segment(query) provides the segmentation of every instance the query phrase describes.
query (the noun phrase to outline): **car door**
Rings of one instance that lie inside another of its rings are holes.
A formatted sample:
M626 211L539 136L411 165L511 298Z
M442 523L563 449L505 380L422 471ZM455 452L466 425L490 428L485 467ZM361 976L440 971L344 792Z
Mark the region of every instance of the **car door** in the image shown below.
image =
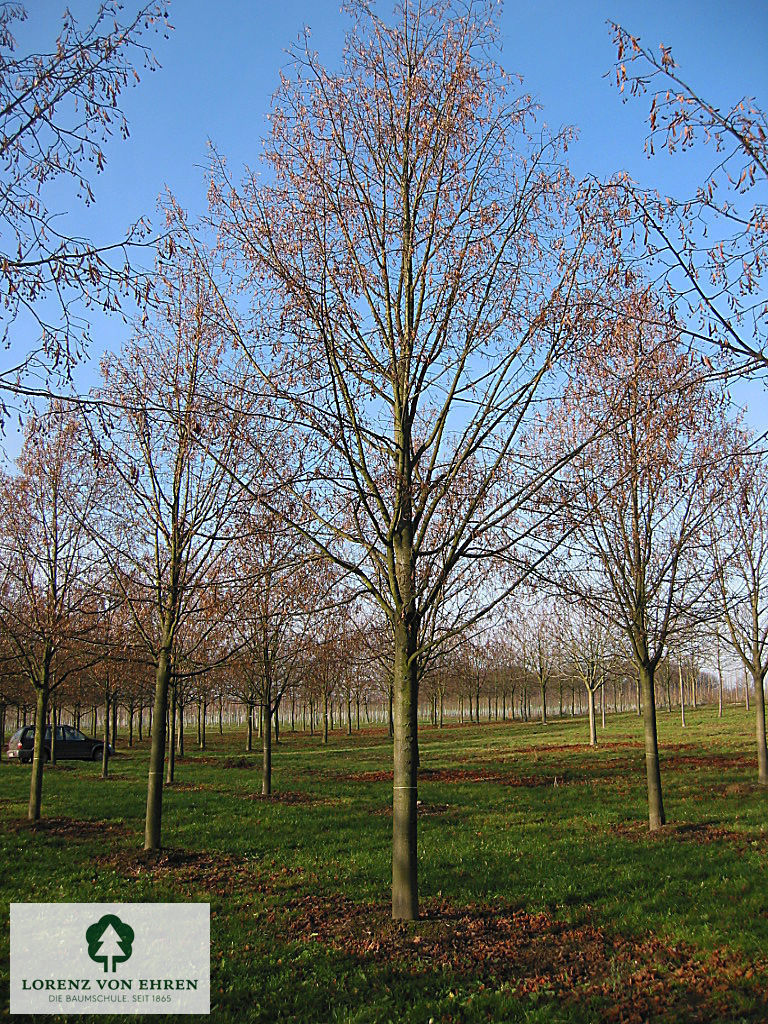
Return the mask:
M64 726L65 742L69 751L67 756L74 759L85 759L89 757L90 751L90 746L86 741L86 737L78 730L69 726Z
M60 725L56 726L55 744L56 758L61 760L70 759L73 755L71 749L72 745L67 736L68 728Z

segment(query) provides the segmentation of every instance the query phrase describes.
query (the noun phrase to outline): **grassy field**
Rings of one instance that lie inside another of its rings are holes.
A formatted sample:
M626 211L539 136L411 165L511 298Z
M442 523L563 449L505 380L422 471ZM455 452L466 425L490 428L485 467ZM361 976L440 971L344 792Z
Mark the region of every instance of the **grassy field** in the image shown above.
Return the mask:
M690 712L685 730L674 715L659 714L663 785L669 826L658 836L647 834L641 722L632 714L611 717L595 751L585 745L585 721L427 728L421 732L420 880L423 920L408 926L389 922L391 747L385 732L336 733L327 747L303 734L285 733L275 751L273 798L260 798L259 753L243 754L243 736L211 734L207 751L190 751L177 766L177 782L165 791L163 853L151 859L141 852L148 752L146 744L118 751L108 782L98 778L99 766L69 762L45 771L43 823L33 830L25 822L30 770L2 763L0 858L3 901L210 901L212 914L212 1021L217 1022L542 1022L768 1022L768 839L765 794L754 784L753 715L730 707L721 721L711 708ZM2 932L4 972L8 965L7 928ZM6 975L1 1013L8 1015Z

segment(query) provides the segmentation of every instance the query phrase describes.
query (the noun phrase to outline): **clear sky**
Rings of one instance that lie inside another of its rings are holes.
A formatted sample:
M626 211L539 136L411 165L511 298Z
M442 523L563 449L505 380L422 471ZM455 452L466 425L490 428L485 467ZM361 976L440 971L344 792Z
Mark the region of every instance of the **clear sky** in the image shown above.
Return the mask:
M330 66L339 60L346 20L337 0L177 0L168 7L174 30L167 41L157 37L155 53L163 67L125 94L123 107L130 121L131 137L127 142L114 141L107 149L107 169L95 180L96 205L86 213L72 200L64 202L75 230L112 241L141 214L156 216L157 197L168 187L192 211L201 210L205 202L204 169L208 139L229 157L230 168L257 163L270 100L287 57L285 51L305 24L311 27L313 43ZM543 104L542 119L552 125L574 124L580 137L570 154L575 173L607 174L623 168L644 183L678 190L702 177L699 156L648 161L643 154L645 103L636 100L624 104L608 77L615 56L606 20L615 20L650 45L669 44L685 76L704 95L724 106L746 94L755 96L763 107L768 103L768 0L644 0L505 0L501 17L503 66L524 76L525 88ZM18 34L19 50L50 49L60 26L63 0L28 0L29 20ZM102 327L95 351L118 346L126 329L116 319ZM95 1L71 0L69 7L78 19L86 20L96 7ZM739 398L754 405L765 402L765 391L756 387ZM6 440L9 454L17 448L11 423ZM756 406L752 409L757 420L766 418ZM128 11L139 4L124 0ZM387 0L379 8L391 9Z

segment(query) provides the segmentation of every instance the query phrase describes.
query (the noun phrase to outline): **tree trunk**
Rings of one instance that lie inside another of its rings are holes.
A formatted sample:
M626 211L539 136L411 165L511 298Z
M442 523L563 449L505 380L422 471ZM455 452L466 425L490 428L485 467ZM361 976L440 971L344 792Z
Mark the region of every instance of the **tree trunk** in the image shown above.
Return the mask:
M149 770L144 850L160 850L161 833L163 772L165 756L168 691L171 671L170 654L170 639L166 639L159 653L156 671L154 707L153 711L154 729L152 733Z
M185 705L179 703L177 707L178 721L178 727L177 748L179 758L184 758L184 709Z
M108 689L105 694L104 729L103 736L102 767L101 776L104 780L108 778L108 767L109 755L108 751L109 747L110 731L109 723L110 719L110 695Z
M328 694L324 690L324 707L323 730L323 743L327 745L328 741L329 726L328 719Z
M650 830L655 831L666 823L662 795L658 749L653 668L644 665L639 672L639 683L642 689L642 700L644 719L645 752Z
M43 776L43 767L45 758L44 747L45 723L47 711L49 692L47 685L36 688L37 692L33 758L30 785L30 794L28 810L28 818L31 822L40 820L41 812Z
M247 706L247 736L246 751L251 753L253 744L253 709L250 703Z
M118 712L118 703L116 697L113 695L112 706L112 718L111 741L114 749L116 750L117 742L117 731L118 722L117 718Z
M541 711L541 723L547 725L546 696L546 683L540 680Z
M272 786L272 743L271 714L271 701L261 705L262 726L262 796L271 796Z
M681 725L684 729L686 727L685 714L685 707L684 684L681 664L679 662L678 667L680 700L681 714Z
M393 702L394 711L393 806L392 918L396 920L413 920L418 918L417 836L418 684L415 627L398 624L395 634Z
M51 702L50 714L51 726L51 734L49 747L50 753L49 762L52 766L56 764L56 724L57 720L56 707L55 703Z
M765 673L757 672L753 676L755 691L757 756L758 760L758 781L760 785L768 786L768 752L766 744L765 703L764 683Z
M177 708L176 691L175 682L171 687L169 717L169 736L167 766L166 782L171 784L174 780L175 770L176 734L176 712Z
M589 733L589 740L590 746L596 746L597 742L595 703L595 690L590 688L588 692Z

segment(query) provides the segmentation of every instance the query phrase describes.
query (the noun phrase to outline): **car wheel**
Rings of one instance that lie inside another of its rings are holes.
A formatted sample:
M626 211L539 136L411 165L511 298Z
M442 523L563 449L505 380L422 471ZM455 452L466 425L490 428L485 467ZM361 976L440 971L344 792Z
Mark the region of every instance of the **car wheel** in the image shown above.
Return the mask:
M92 752L91 759L95 762L103 759L103 747L94 747Z

